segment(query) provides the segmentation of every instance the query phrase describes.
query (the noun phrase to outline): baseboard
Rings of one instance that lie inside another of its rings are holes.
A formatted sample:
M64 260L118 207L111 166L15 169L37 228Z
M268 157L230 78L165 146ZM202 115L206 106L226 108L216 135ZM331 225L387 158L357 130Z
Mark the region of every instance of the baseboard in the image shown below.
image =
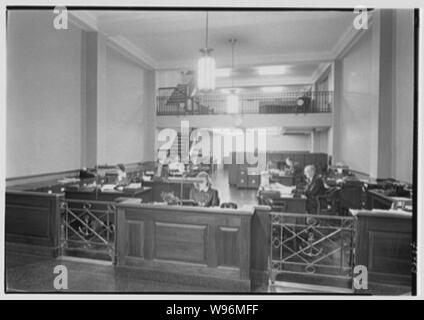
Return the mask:
M60 251L60 247L49 247L34 245L18 243L10 242L6 242L5 245L5 249L6 253L10 252L17 253L22 253L40 256L56 258L59 255Z
M279 293L277 292L286 293L317 293L340 294L354 294L354 289L336 287L319 285L308 284L291 282L279 281L275 281L274 283L270 283L270 292Z

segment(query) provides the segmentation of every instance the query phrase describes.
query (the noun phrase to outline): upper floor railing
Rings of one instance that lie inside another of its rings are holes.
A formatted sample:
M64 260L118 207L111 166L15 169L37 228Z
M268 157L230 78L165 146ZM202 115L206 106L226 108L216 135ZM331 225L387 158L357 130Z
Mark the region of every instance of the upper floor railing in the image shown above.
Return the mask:
M177 87L159 88L157 98L157 116L174 115L191 115L224 114L236 113L243 114L282 114L305 113L328 113L332 111L333 99L333 91L318 91L310 92L288 91L274 93L256 92L238 93L238 104L235 110L229 110L227 106L227 101L229 94L217 92L201 94L196 94L192 96L188 95L189 90L182 84Z

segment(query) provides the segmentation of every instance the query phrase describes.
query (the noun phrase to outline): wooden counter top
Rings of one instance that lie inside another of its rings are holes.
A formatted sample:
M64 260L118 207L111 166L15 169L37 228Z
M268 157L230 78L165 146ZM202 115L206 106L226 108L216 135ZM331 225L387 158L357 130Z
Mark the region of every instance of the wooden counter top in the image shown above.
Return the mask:
M127 199L117 204L117 208L142 208L152 210L167 210L172 211L176 213L190 213L190 212L202 214L216 214L239 215L241 216L246 215L251 216L254 212L254 206L244 206L239 209L235 209L215 207L186 206L170 205L163 203L143 203L138 200L140 199Z
M412 217L412 212L405 211L401 210L383 210L379 209L369 210L357 210L351 209L350 212L353 216L362 216L384 218L400 218L411 219Z

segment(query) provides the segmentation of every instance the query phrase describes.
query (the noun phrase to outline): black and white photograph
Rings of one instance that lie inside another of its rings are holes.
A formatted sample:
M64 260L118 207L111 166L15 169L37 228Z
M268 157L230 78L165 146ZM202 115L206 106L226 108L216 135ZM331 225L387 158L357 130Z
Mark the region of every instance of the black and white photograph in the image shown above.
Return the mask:
M354 297L413 297L417 295L418 112L419 9L354 5L347 7L301 7L203 6L122 6L108 2L106 6L75 6L65 3L48 5L5 5L5 26L4 191L3 240L4 294L12 298L21 295L108 295L201 295L207 294L269 297L330 295Z

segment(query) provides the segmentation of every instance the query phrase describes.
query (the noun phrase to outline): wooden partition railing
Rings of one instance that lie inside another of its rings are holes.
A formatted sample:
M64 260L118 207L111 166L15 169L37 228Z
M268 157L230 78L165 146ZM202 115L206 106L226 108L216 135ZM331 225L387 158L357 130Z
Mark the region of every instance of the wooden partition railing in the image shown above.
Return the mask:
M241 93L238 95L239 103L236 113L243 114L281 114L304 113L328 113L332 111L333 101L333 91L327 91L304 92L296 91L284 91L286 92L273 93L255 92ZM159 88L157 96L157 115L161 116L166 115L196 115L219 114L227 114L233 112L228 110L227 105L227 99L229 94L216 91L210 93L198 94L190 96L185 88L175 87Z

